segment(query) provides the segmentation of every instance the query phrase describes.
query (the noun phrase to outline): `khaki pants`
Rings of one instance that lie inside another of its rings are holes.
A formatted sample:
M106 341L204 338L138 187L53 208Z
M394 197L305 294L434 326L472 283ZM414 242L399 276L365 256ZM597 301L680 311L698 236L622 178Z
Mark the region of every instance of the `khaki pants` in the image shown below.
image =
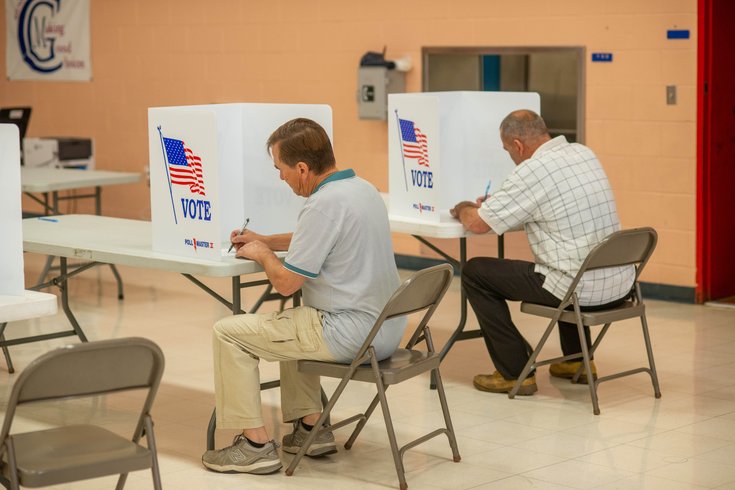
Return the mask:
M297 360L303 359L335 362L334 358L325 346L322 330L322 315L314 308L303 306L274 313L237 315L224 318L214 325L213 340L213 350L217 424L218 428L233 429L255 428L264 426L261 411L259 360L280 361L281 405L284 422L292 421L309 414L321 412L320 383L319 376L302 374L297 371Z

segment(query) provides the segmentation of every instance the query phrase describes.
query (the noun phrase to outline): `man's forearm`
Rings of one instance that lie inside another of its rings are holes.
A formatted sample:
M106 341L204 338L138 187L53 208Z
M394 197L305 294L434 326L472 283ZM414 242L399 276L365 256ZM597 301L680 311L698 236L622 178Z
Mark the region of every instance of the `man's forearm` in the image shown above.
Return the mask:
M491 230L485 221L481 219L478 212L478 208L470 205L461 207L458 212L458 219L466 229L477 234L486 233Z
M277 234L265 236L262 239L268 246L271 250L276 251L285 251L289 248L293 233L285 233L281 234Z
M299 290L305 278L292 272L285 268L282 262L272 251L270 254L265 254L255 259L263 268L267 276L269 281L277 291L284 296L289 296Z

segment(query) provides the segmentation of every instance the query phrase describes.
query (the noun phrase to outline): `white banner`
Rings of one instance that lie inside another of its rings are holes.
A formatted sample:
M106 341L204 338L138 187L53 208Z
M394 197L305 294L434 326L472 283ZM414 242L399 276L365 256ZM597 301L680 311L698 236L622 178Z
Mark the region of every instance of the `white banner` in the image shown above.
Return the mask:
M91 80L90 37L90 5L88 0L5 0L6 9L6 64L8 80L64 80L87 81Z

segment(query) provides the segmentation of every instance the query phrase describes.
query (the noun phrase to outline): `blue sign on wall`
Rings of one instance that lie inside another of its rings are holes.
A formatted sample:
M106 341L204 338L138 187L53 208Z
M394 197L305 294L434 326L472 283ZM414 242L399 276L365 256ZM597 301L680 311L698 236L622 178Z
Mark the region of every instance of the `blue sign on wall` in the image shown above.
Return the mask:
M690 31L688 30L667 30L667 39L689 39L690 37Z
M612 62L613 60L613 54L611 53L592 53L592 61L595 62Z

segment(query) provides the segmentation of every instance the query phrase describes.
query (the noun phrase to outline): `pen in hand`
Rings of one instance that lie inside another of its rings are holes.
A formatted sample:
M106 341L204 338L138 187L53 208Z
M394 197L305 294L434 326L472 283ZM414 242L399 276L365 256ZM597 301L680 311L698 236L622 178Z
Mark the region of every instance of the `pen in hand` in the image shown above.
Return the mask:
M247 226L249 222L249 218L246 218L246 219L241 229L239 234L242 235L246 229ZM229 248L228 251L229 254L232 250L234 246L234 243L232 243Z
M488 198L491 185L491 180L488 180L488 182L485 191L483 202L487 200Z

